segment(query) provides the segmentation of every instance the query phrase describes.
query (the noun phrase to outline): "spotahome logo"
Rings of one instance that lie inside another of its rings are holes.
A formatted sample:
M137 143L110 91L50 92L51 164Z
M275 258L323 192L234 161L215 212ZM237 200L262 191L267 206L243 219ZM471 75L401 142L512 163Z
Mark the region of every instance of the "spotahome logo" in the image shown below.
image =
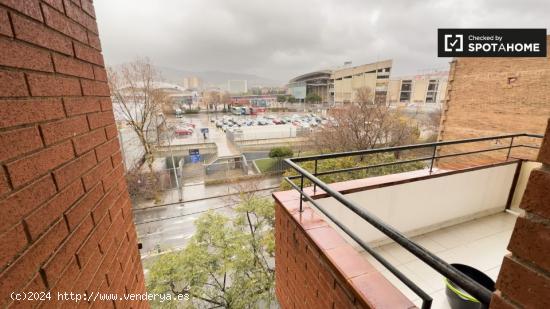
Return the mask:
M438 57L546 57L547 52L546 29L438 29Z

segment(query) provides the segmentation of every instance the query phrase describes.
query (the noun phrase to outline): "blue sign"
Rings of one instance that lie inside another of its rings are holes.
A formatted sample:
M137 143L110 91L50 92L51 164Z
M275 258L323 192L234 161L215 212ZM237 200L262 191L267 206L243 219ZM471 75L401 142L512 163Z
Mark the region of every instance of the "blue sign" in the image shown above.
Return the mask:
M209 128L201 128L200 130L202 134L206 134L204 133L208 134L209 132Z

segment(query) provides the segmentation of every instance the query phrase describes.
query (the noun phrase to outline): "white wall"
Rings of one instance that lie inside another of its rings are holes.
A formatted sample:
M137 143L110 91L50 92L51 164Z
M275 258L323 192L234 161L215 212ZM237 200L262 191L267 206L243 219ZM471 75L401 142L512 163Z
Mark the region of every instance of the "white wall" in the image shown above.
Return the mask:
M345 195L348 199L361 206L401 232L411 236L425 233L446 226L454 224L480 216L504 210L517 164L511 164L473 171L381 188L363 191ZM364 240L374 245L389 240L384 235L343 205L332 198L318 200L319 204L334 216L342 221Z

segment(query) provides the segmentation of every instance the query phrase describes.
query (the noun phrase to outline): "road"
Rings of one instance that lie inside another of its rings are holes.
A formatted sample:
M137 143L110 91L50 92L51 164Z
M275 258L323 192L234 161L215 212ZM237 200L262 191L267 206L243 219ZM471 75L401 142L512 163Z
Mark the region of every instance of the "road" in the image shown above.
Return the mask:
M248 182L232 185L205 186L201 185L189 186L188 191L195 193L186 195L183 203L178 203L177 199L173 201L165 200L163 205L151 205L138 209L134 209L134 218L139 240L142 244L141 255L145 258L155 253L159 246L162 250L171 249L179 249L184 247L195 231L194 221L204 212L211 210L231 215L232 213L231 207L237 203L239 192L257 190L256 195L269 197L272 191L277 190L281 178L271 177L256 182L257 187L250 187ZM193 190L193 186L198 188Z

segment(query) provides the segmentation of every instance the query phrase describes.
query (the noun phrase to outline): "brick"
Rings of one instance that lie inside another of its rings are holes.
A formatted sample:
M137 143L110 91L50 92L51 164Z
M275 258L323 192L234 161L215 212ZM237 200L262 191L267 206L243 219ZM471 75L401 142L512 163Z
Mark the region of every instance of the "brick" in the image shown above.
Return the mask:
M14 291L19 291L30 280L34 277L40 266L57 248L63 240L68 234L67 227L62 219L54 225L38 240L27 250L7 269L0 276L0 300L4 300L9 299L9 294Z
M85 62L69 57L63 56L58 54L54 54L53 59L55 67L56 72L68 75L92 79L94 79L94 73L91 65Z
M550 288L550 278L542 274L538 273L532 269L513 260L509 257L505 257L498 278L496 287L500 290L503 295L526 308L550 308L550 297L540 297L546 295Z
M85 80L81 80L83 94L86 96L102 96L109 97L110 95L110 90L108 85L106 82L96 81Z
M7 177L3 169L0 169L0 196L1 196L11 191L11 187L8 182Z
M87 14L95 18L96 17L95 12L95 10L93 4L91 0L82 0L81 2L82 8Z
M94 220L94 222L98 222L100 219L104 217L110 207L113 205L117 198L120 192L115 188L113 188L110 192L105 195L102 199L92 211L92 216Z
M87 43L87 33L85 29L80 25L74 22L63 14L56 10L48 6L44 5L43 9L45 21L48 26L65 34L83 43Z
M104 127L115 122L114 117L112 111L105 111L107 112L102 112L90 114L87 115L88 121L90 128L91 129L95 129L100 127Z
M525 210L536 214L547 219L550 219L550 170L546 169L536 169L531 171L527 185L520 206Z
M13 37L13 33L7 12L4 8L0 8L0 34L5 35L11 37Z
M101 111L101 105L103 101L107 101L110 99L103 97L77 97L73 98L64 98L64 102L66 111L68 116L84 114Z
M47 289L40 275L36 274L20 292L24 293L28 293L30 292L34 293L41 292L46 292ZM30 305L34 306L42 304L43 302L41 303L37 301L33 301L23 300L19 301L15 300L8 308L24 308Z
M5 5L25 15L33 18L39 21L43 21L43 20L38 0L28 0L24 1L18 0L0 0L0 4Z
M25 82L24 74L19 72L13 72L0 70L0 85L3 85L0 88L0 97L21 97L28 96L28 91L27 86Z
M61 12L64 12L63 0L41 0L44 2L48 4L56 9Z
M48 285L50 286L54 286L56 282L61 276L63 270L71 259L75 258L75 253L91 232L93 228L93 220L88 216L74 231L64 242L54 254L45 264L43 268L45 272ZM75 265L77 266L75 260Z
M103 111L112 110L113 108L112 102L111 102L110 98L107 99L101 102L101 110Z
M84 193L81 182L76 181L58 194L49 202L34 212L25 219L28 229L30 235L33 240L37 239L46 228L53 222L57 221L68 208L80 198Z
M57 185L60 189L65 187L79 177L95 166L96 162L95 154L92 151L85 154L54 171L53 175Z
M57 119L61 118L65 116L63 105L60 99L30 99L28 100L0 100L0 128L33 123Z
M69 228L72 232L76 227L91 211L96 205L103 196L103 190L101 185L97 185L70 209L66 212L66 216Z
M2 50L2 56L0 59L0 65L18 68L28 69L47 72L53 72L53 67L49 52L33 46L13 40L2 38L0 38L0 50Z
M504 300L498 291L494 293L493 294L491 298L490 308L493 309L514 309L518 308L505 299Z
M52 285L50 283L49 278L48 281L49 286L54 286L50 289L53 295L57 295L58 292L63 293L67 291L71 291L75 281L79 275L78 271L79 267L75 257L71 255L71 258L67 261L67 265L65 269L60 276L59 280ZM68 304L64 305L58 306L58 308L64 308L69 306Z
M544 164L549 165L550 165L550 119L548 119L547 122L545 135L541 146L539 152L537 160L538 161Z
M95 20L80 8L72 2L68 0L64 0L67 16L85 27L89 30L96 34L98 34L97 24L96 24Z
M514 255L526 260L530 261L546 271L550 271L550 225L533 221L522 217L518 217L514 230L508 246L508 249L514 253Z
M66 142L58 145L53 146L30 156L18 160L7 165L8 172L11 182L14 187L18 187L26 183L43 175L49 171L72 159L74 155L70 142Z
M4 147L0 147L0 161L8 160L29 152L42 148L42 141L39 132L36 127L31 127L23 129L7 131L0 134L0 145L7 145Z
M6 198L0 201L0 216L4 222L0 227L0 232L4 231L23 219L28 214L41 204L46 201L56 193L56 189L53 180L50 176L47 176L42 178L22 189L12 194Z
M105 127L105 131L107 139L110 140L117 136L118 136L118 132L117 127L115 124L111 124L111 125ZM114 120L113 121L114 123Z
M4 269L28 244L28 242L26 238L24 229L22 224L18 224L0 236L0 246L3 250L0 250L0 270Z
M99 36L96 35L90 32L88 32L88 41L90 46L98 50L99 51L101 51L101 44Z
M58 121L47 123L40 126L46 145L53 144L62 140L80 135L85 133L89 131L88 124L85 116L77 116L75 117L66 119Z
M45 75L29 73L28 75L27 73L29 85L32 96L77 96L81 95L81 91L80 84L78 80L79 79L62 77L55 75Z
M104 68L96 66L93 66L95 80L108 82L108 78L106 70Z
M83 181L86 191L89 191L97 183L111 171L112 169L111 161L109 160L105 160L100 163L93 169L89 172L83 176Z
M74 44L75 54L77 58L78 58L103 67L104 65L103 57L99 51L93 48L83 44L77 43Z
M74 144L77 155L80 155L97 146L101 144L106 141L104 129L98 129L89 133L79 136L74 139Z
M118 166L118 165L123 163L122 158L122 156L121 151L119 151L117 152L111 156L112 165L114 166Z
M72 42L69 38L47 28L42 24L37 23L14 14L12 14L12 21L14 29L15 37L24 41L31 43L72 56L73 54Z
M103 159L108 157L116 152L120 150L119 141L118 143L118 138L114 138L108 142L96 148L96 156L98 160L103 160Z

